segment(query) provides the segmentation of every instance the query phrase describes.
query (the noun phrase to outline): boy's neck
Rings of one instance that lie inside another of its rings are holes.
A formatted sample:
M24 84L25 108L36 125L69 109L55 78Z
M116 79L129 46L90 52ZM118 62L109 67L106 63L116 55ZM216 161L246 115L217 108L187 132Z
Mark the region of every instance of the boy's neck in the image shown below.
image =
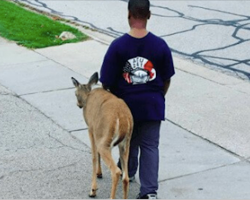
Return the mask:
M132 27L134 28L131 28L128 34L133 37L136 38L141 38L145 37L148 33L147 29L145 28L138 28Z
M133 37L137 38L141 38L145 37L148 33L146 26L147 28L147 20L145 19L136 19L132 16L130 16L129 19L130 30L128 34L132 36Z

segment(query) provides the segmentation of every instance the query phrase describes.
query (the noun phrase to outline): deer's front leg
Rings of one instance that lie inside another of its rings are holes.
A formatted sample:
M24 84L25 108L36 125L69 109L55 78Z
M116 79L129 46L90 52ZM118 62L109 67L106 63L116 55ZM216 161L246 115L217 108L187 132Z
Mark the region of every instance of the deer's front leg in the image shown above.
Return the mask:
M94 197L96 196L97 186L97 175L96 177L97 171L96 169L97 165L97 153L95 141L93 136L93 132L89 130L89 137L91 142L92 158L92 165L93 169L92 174L92 181L91 190L89 195L90 197Z

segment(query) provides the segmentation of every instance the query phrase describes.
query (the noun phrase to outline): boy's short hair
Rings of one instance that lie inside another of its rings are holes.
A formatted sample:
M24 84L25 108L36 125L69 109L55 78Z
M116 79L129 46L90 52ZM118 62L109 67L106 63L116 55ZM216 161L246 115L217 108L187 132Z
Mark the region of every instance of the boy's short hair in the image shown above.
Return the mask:
M147 19L149 17L150 13L150 4L149 0L129 0L128 5L128 9L130 13L134 18L139 19Z

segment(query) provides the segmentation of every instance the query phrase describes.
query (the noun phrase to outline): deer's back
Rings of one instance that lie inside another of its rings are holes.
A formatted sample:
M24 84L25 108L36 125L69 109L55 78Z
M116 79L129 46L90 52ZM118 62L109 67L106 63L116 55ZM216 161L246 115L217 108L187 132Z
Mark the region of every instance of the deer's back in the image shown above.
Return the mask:
M96 88L91 91L88 97L85 112L84 114L86 122L87 122L88 126L101 126L108 127L109 124L115 124L119 118L119 123L129 124L131 127L133 122L132 115L129 108L123 100L118 98L114 95L107 91L101 88Z

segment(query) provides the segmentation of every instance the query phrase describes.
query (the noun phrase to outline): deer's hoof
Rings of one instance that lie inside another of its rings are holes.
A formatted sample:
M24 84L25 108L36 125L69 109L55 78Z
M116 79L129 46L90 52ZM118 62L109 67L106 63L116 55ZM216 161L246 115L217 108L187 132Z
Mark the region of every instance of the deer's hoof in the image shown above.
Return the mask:
M97 196L93 194L89 194L89 197L94 198Z
M97 178L101 178L99 179L103 178L102 174L97 174Z
M97 189L92 189L90 192L89 197L93 198L96 197L96 193Z

